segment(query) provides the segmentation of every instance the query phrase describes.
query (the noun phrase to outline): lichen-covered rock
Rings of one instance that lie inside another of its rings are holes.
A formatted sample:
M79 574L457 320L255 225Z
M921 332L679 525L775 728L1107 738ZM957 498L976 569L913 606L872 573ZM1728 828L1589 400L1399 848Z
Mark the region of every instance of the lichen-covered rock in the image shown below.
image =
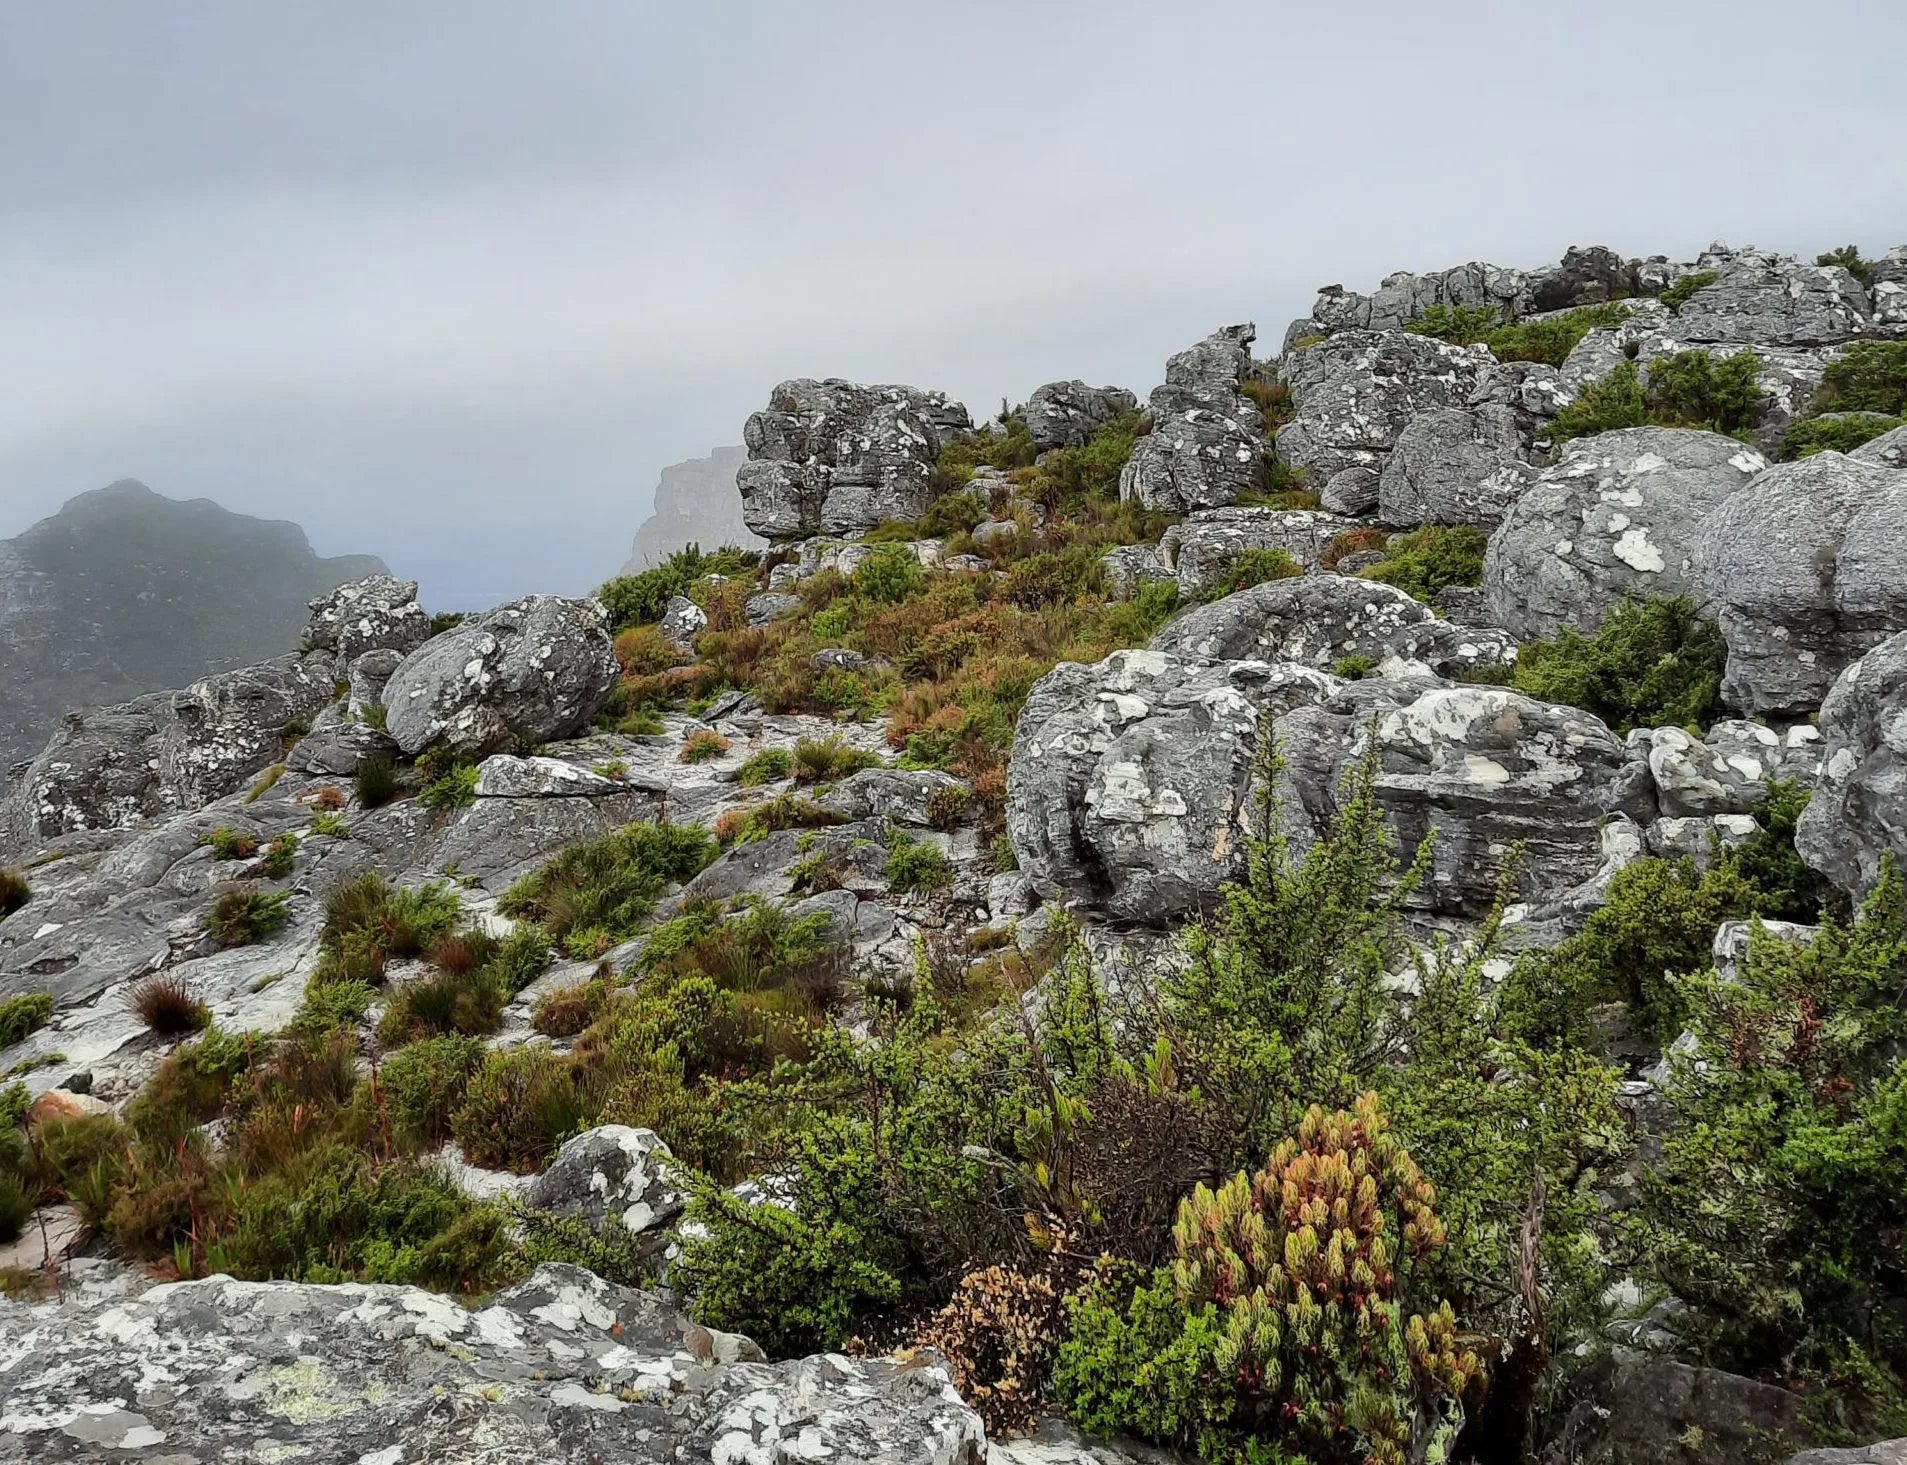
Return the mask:
M1241 869L1243 824L1260 719L1327 695L1336 679L1308 668L1251 661L1193 662L1152 651L1120 651L1093 666L1062 662L1035 685L1020 716L1007 784L1007 829L1021 870L1044 899L1091 908L1116 921L1167 925L1213 903L1222 885Z
M1784 1465L1907 1465L1907 1437L1860 1446L1806 1450L1791 1456Z
M1396 587L1342 575L1319 574L1259 584L1183 613L1155 635L1150 648L1187 659L1290 661L1328 672L1350 658L1365 658L1379 674L1459 677L1479 670L1499 671L1514 663L1517 643L1505 632L1494 628L1471 628L1439 618L1421 602Z
M1244 324L1225 327L1168 360L1165 383L1151 393L1148 409L1152 429L1137 440L1121 475L1120 494L1153 509L1179 513L1234 504L1243 495L1262 491L1266 483L1264 417L1256 403L1242 394L1239 387L1251 369L1250 349L1256 328Z
M774 566L770 573L770 586L776 590L784 590L816 575L830 571L851 576L871 555L897 547L911 552L924 568L946 568L943 541L934 539L894 542L879 544L814 536L793 546L794 557Z
M1716 246L1696 261L1697 270L1715 270L1719 277L1711 284L1695 291L1678 310L1676 333L1691 343L1732 342L1774 346L1813 346L1850 340L1866 331L1870 323L1867 292L1844 267L1801 264L1792 257L1751 249L1731 251Z
M1889 853L1907 871L1907 632L1901 632L1872 649L1842 672L1821 706L1819 722L1823 739L1821 779L1796 831L1795 843L1804 860L1850 893L1865 894L1877 880L1883 858Z
M972 426L966 407L942 394L902 385L861 385L838 379L782 381L773 391L768 408L749 417L744 435L750 458L736 474L749 530L771 539L798 539L816 534L851 535L867 532L885 520L916 520L936 497L934 470L941 450L954 435Z
M968 786L950 774L934 769L913 770L878 767L858 770L821 797L820 804L852 820L883 819L922 828L934 825L936 808L958 812L959 801Z
M1821 766L1822 748L1819 732L1803 723L1783 734L1761 724L1738 720L1716 722L1699 741L1684 729L1672 727L1636 731L1630 739L1649 762L1663 815L1671 817L1747 814L1766 800L1770 780L1787 779L1812 787Z
M1729 651L1722 692L1726 700L1743 712L1805 715L1817 707L1840 671L1887 637L1907 627L1907 474L1831 451L1771 468L1713 510L1702 523L1695 550L1703 595L1713 604Z
M1388 525L1469 524L1492 529L1540 473L1530 461L1530 439L1512 407L1492 404L1474 408L1444 408L1417 414L1400 431L1380 474L1377 509L1380 519Z
M534 744L572 735L588 725L620 678L603 609L597 601L531 595L460 625L413 652L395 671L383 691L388 731L408 756L435 744L478 755L501 750L514 742Z
M354 717L364 717L372 707L381 705L382 690L401 663L405 654L395 649L377 648L365 652L350 660L348 674L348 689L344 711Z
M1512 506L1488 543L1483 577L1494 621L1524 640L1552 637L1565 625L1593 633L1608 610L1627 597L1671 597L1701 593L1696 572L1697 541L1705 515L1744 489L1767 464L1758 453L1721 434L1682 429L1632 428L1573 440Z
M334 652L349 662L367 651L383 649L406 653L430 638L431 620L417 600L418 583L381 575L350 582L310 602L310 616L303 638L303 647Z
M566 760L541 756L524 757L506 754L494 754L479 764L475 793L478 798L531 798L608 797L626 791L626 784Z
M1083 445L1097 428L1136 408L1138 399L1131 391L1116 387L1092 387L1079 380L1045 383L1032 392L1025 409L1027 432L1037 452Z
M8 1361L0 1433L36 1460L83 1460L109 1454L146 1459L217 1461L294 1458L317 1465L388 1465L427 1460L446 1465L671 1465L781 1459L879 1460L897 1465L979 1465L985 1441L979 1419L959 1400L944 1369L928 1362L851 1361L837 1354L769 1365L752 1341L692 1325L651 1294L614 1286L578 1268L553 1264L473 1310L440 1295L405 1287L239 1282L223 1277L156 1287L133 1299L29 1306L0 1302L0 1344Z
M1472 262L1428 275L1401 271L1385 277L1377 291L1367 296L1333 285L1321 289L1307 323L1319 333L1398 330L1438 307L1491 311L1503 319L1519 317L1532 307L1531 280L1523 271L1479 262Z
M638 1235L665 1227L683 1212L687 1199L670 1180L664 1165L671 1157L668 1146L652 1130L613 1124L591 1128L564 1142L545 1171L531 1183L524 1197L528 1207L566 1218L583 1220L598 1235L614 1220L624 1230Z
M1457 346L1409 332L1352 330L1288 353L1283 368L1297 415L1277 432L1277 458L1289 468L1305 470L1318 483L1351 468L1380 469L1404 429L1421 412L1469 406L1482 378L1497 365L1486 347Z
M1342 778L1376 738L1378 765L1376 793L1405 852L1435 833L1431 875L1413 899L1422 907L1441 914L1478 916L1490 910L1509 850L1524 846L1518 890L1533 905L1551 904L1599 874L1606 860L1600 825L1617 813L1644 825L1656 815L1648 768L1599 719L1577 709L1543 704L1502 688L1444 685L1408 677L1348 682L1315 705L1288 712L1276 722L1290 794L1313 830L1322 829L1337 807ZM1287 830L1302 837L1305 825L1296 817L1287 820Z
M1243 555L1252 550L1281 550L1302 568L1313 569L1337 535L1360 526L1359 521L1320 511L1236 506L1198 511L1165 531L1158 547L1158 562L1175 575L1182 601L1203 599L1227 576Z
M1736 1375L1625 1350L1594 1361L1570 1380L1559 1432L1538 1455L1539 1465L1737 1465L1743 1461L1774 1458L1808 1437L1804 1400L1798 1394Z
M1855 460L1895 469L1907 469L1907 424L1893 429L1865 443L1848 455Z
M1143 544L1131 546L1118 546L1106 551L1101 560L1109 593L1116 599L1129 599L1135 596L1143 585L1148 583L1174 581L1176 574L1161 561L1156 545Z
M800 608L802 604L799 596L777 591L766 591L750 596L745 603L744 612L749 626L759 628Z
M367 722L332 717L318 724L285 755L287 766L295 772L344 778L353 777L366 762L380 758L394 762L399 752L396 742L387 733Z
M678 594L669 598L658 626L658 632L684 655L692 653L694 638L707 628L709 621L707 613L689 597Z
M149 694L115 707L71 713L40 755L25 766L0 797L0 850L20 850L73 831L122 828L150 818L197 808L245 786L284 755L286 728L313 719L335 696L340 664L327 652L309 652L217 674L180 691Z

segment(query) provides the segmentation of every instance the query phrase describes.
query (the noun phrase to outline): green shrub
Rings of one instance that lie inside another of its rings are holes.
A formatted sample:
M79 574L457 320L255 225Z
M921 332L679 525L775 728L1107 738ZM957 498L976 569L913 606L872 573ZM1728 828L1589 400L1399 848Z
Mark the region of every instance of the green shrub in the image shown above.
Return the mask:
M310 830L311 835L342 840L349 837L348 826L342 814L330 811L321 811L314 815Z
M802 738L798 741L792 753L792 767L796 783L819 783L835 781L862 769L879 765L881 760L876 754L846 745L837 736L822 740Z
M925 810L929 824L935 828L945 831L954 829L966 818L972 801L971 791L966 785L956 783L942 786L929 795Z
M1907 1070L1897 1062L1907 1027L1898 992L1907 961L1907 906L1898 872L1890 864L1855 923L1828 923L1805 945L1756 931L1733 979L1700 969L1683 983L1693 1050L1675 1057L1667 1095L1674 1119L1660 1163L1646 1174L1639 1237L1651 1274L1690 1307L1678 1330L1723 1368L1829 1380L1857 1371L1877 1384L1864 1404L1895 1405L1891 1421L1847 1420L1861 1438L1899 1427L1907 1361L1907 1253L1901 1227L1901 1176L1907 1173Z
M276 837L265 846L261 861L261 869L270 878L281 879L291 873L300 841L295 834L288 832Z
M1698 291L1712 285L1720 278L1719 272L1712 270L1693 271L1680 278L1662 292L1658 298L1674 313L1679 313L1680 308Z
M1640 372L1632 360L1620 363L1606 376L1588 386L1552 420L1545 432L1549 442L1558 446L1571 439L1622 429L1647 425L1650 421L1649 407Z
M1704 428L1726 434L1742 434L1752 427L1766 398L1757 379L1762 362L1752 350L1718 358L1703 348L1679 352L1652 362L1648 372L1651 419L1660 423Z
M426 783L419 792L419 802L429 809L444 811L471 805L475 802L480 770L475 765L459 763Z
M1489 307L1452 306L1440 304L1429 308L1421 317L1405 325L1404 329L1413 333L1432 337L1464 346L1485 340L1500 322L1499 312Z
M757 787L789 777L793 769L793 757L786 748L765 748L750 756L737 771L737 782L744 787Z
M596 594L608 611L613 631L661 620L671 597L687 594L691 588L710 575L735 576L755 568L760 562L759 554L728 546L705 554L698 545L690 544L651 569L609 581Z
M421 955L453 930L462 908L459 896L441 881L397 890L374 870L339 884L328 893L320 939L326 974L373 982L381 981L387 959Z
M1360 680L1372 676L1376 670L1376 663L1369 655L1354 654L1340 659L1332 668L1332 674L1347 680Z
M1858 341L1850 344L1839 358L1828 365L1812 403L1812 412L1861 412L1893 417L1907 416L1907 341Z
M1209 589L1206 599L1219 599L1255 585L1270 581L1301 576L1305 570L1288 552L1279 548L1255 548L1245 550L1228 569L1224 577Z
M17 870L0 867L0 921L3 921L24 907L31 898L31 887L24 874Z
M1581 708L1596 715L1620 735L1638 727L1677 725L1705 728L1720 712L1720 687L1727 648L1718 630L1698 613L1691 600L1626 601L1610 611L1593 637L1565 626L1555 640L1530 643L1520 649L1512 681L1515 689L1537 700Z
M719 816L714 826L714 836L724 847L756 842L772 833L794 828L822 828L847 822L846 816L811 799L789 790L772 798L745 808L731 809Z
M655 1267L647 1259L654 1253L653 1238L629 1230L613 1211L605 1215L599 1231L581 1217L566 1217L526 1208L518 1210L512 1218L517 1234L516 1248L526 1268L555 1263L579 1266L616 1285L635 1288L654 1287Z
M308 983L299 1008L291 1023L293 1032L316 1035L356 1028L378 998L377 988L360 979L334 977L322 979L315 973Z
M0 1001L0 1048L9 1047L20 1042L50 1020L55 1002L49 993L39 992L23 994Z
M1385 560L1359 572L1362 577L1397 587L1422 600L1430 600L1439 590L1453 586L1480 586L1487 536L1471 525L1442 526L1432 525L1401 535L1392 535L1384 545Z
M400 791L400 781L390 760L380 755L361 760L355 775L355 794L360 807L368 810L378 808L392 801Z
M379 1072L379 1081L398 1142L413 1151L434 1147L450 1137L452 1117L462 1105L470 1080L486 1060L486 1046L480 1038L451 1034L424 1038L385 1060Z
M215 861L229 861L249 858L258 850L258 842L255 837L247 833L222 826L206 834L200 840L200 845L211 847Z
M1539 319L1530 319L1499 327L1482 338L1500 362L1531 361L1560 367L1574 348L1591 330L1620 326L1628 313L1620 303L1611 302L1581 307Z
M513 994L483 969L467 972L437 971L414 979L395 991L379 1024L378 1037L386 1046L395 1047L424 1038L453 1034L478 1037L493 1034L500 1028L503 1011Z
M1784 436L1779 456L1788 459L1804 458L1820 451L1851 452L1865 443L1907 423L1907 418L1863 412L1803 419L1794 423Z
M128 991L127 1007L151 1032L166 1036L177 1036L204 1028L210 1023L210 1011L195 995L189 983L181 976L162 972L150 975L136 982Z
M717 851L714 839L701 826L640 823L618 829L596 839L568 847L535 872L514 883L498 902L502 913L536 922L549 941L566 946L573 932L592 930L606 934L612 945L636 935L669 884L686 881L707 865Z
M684 738L678 757L680 762L687 764L698 764L720 756L728 751L732 745L729 739L708 728L697 728Z
M890 842L884 872L890 891L896 894L916 893L931 894L945 888L951 881L951 868L942 850L934 842L897 835Z
M1864 288L1872 290L1876 279L1875 262L1864 259L1857 245L1849 244L1817 256L1816 264L1822 266L1839 266L1848 270Z
M911 549L896 545L884 545L874 549L855 571L854 582L860 593L879 603L897 604L920 593L926 582L926 573Z
M593 1123L598 1101L586 1089L574 1065L545 1046L534 1044L490 1052L468 1083L463 1101L451 1118L451 1130L466 1157L479 1166L531 1174L543 1168L562 1142Z
M234 1035L209 1026L196 1040L183 1045L169 1055L126 1108L126 1121L143 1140L172 1144L219 1114L230 1097L236 1081L251 1068L255 1051L251 1037Z
M206 929L219 946L227 948L263 942L289 919L290 891L264 891L247 885L219 894L206 918Z

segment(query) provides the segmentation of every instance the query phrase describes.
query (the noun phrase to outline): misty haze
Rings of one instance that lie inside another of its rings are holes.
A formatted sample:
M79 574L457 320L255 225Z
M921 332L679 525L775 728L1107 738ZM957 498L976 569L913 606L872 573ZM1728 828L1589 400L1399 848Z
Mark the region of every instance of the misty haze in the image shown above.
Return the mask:
M152 5L80 0L0 15L0 1380L0 1460L661 1465L1907 1465L1907 116L1899 3L1506 5L766 4Z

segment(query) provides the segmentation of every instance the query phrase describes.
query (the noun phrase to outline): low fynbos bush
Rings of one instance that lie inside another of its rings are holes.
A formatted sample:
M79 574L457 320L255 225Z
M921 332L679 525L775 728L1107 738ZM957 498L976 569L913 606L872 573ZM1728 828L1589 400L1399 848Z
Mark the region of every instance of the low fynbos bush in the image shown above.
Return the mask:
M1727 649L1720 633L1686 598L1627 602L1611 609L1593 637L1565 627L1555 640L1530 643L1520 649L1513 677L1514 688L1538 700L1581 708L1598 716L1619 734L1638 727L1673 725L1704 728L1720 713L1720 687Z
M928 840L918 840L897 834L890 843L884 871L891 892L898 894L911 893L932 894L946 887L952 881L951 868L945 855L938 845Z
M732 745L729 739L709 728L697 728L685 737L679 755L679 761L686 764L698 764L720 756L728 751Z
M207 931L219 946L228 948L263 942L289 919L290 892L284 891L264 891L251 886L244 886L220 893L206 919Z
M1648 365L1646 382L1633 361L1620 362L1605 378L1591 385L1554 419L1544 435L1557 446L1571 439L1618 429L1652 425L1701 429L1742 436L1754 425L1767 399L1757 380L1763 362L1752 350L1718 358L1706 349L1694 349L1659 358Z
M565 849L534 873L518 881L505 892L498 906L505 914L536 922L548 940L560 946L569 945L572 933L594 931L607 937L611 946L636 934L668 886L691 878L710 862L717 850L714 838L699 825L638 823Z
M1285 550L1278 548L1253 548L1245 551L1231 564L1224 576L1211 587L1207 598L1217 599L1268 581L1298 577L1304 573L1303 567Z
M796 783L822 783L840 779L864 768L879 765L879 755L846 745L837 736L825 739L799 739L792 755L792 769Z
M300 841L295 834L287 832L276 837L266 845L262 855L260 868L267 877L281 879L291 873Z
M418 797L420 803L433 810L446 811L475 803L480 774L477 766L469 764L453 764L450 768L434 777L421 788Z
M1850 344L1839 358L1828 365L1810 408L1814 412L1865 412L1897 417L1907 413L1907 341L1864 341Z
M661 620L671 597L684 594L709 575L734 576L754 569L760 562L759 554L728 545L706 553L697 544L691 544L670 555L662 564L642 572L608 581L597 593L617 630Z
M1720 278L1718 270L1700 270L1684 275L1661 293L1658 298L1673 312L1678 312L1696 292L1713 284Z
M737 771L737 782L744 786L757 787L789 777L793 768L793 757L787 749L767 747L748 757Z
M15 869L0 868L0 922L4 920L25 906L31 898L31 887L24 874Z
M19 995L0 1002L0 1047L8 1047L21 1041L49 1021L53 1010L53 998L49 993L38 992Z
M132 987L127 998L127 1007L149 1030L162 1035L174 1036L204 1028L210 1021L210 1010L198 999L187 982L182 977L166 974L156 974L143 979Z
M1780 456L1789 459L1803 458L1821 451L1851 452L1866 443L1907 423L1907 418L1863 412L1803 419L1789 428L1783 439Z
M201 838L200 843L212 850L214 859L218 861L229 861L249 858L258 850L258 840L251 834L221 826Z
M846 816L805 796L786 791L779 795L748 807L728 810L717 818L713 831L716 839L724 846L752 843L772 833L795 828L820 828L847 822Z
M534 1044L491 1052L469 1081L462 1103L451 1118L451 1130L467 1159L480 1166L531 1174L543 1168L563 1141L593 1124L597 1106L575 1065L545 1046Z
M430 1148L450 1138L452 1117L462 1105L471 1078L483 1064L488 1050L480 1038L449 1034L417 1040L383 1062L378 1079L399 1142L415 1149Z
M873 550L855 571L854 580L859 591L874 601L897 605L924 588L926 573L912 549L897 545L882 545Z
M358 804L365 809L376 809L392 801L401 790L401 783L390 760L380 755L361 760L355 776L355 791Z
M1388 538L1384 545L1385 560L1358 573L1362 577L1397 587L1422 600L1429 600L1441 589L1452 587L1473 587L1481 584L1486 535L1471 525L1434 525Z

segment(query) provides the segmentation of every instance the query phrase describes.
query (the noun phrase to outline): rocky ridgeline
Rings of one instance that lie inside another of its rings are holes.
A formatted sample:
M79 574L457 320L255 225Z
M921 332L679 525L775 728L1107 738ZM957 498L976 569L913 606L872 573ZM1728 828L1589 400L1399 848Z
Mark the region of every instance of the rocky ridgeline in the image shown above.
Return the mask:
M538 595L438 629L408 583L376 576L314 601L301 652L121 706L75 713L0 801L0 863L28 866L33 893L0 927L0 995L49 992L52 1019L0 1055L51 1113L123 1105L171 1047L128 1012L126 994L154 973L180 978L227 1031L283 1028L318 963L322 894L368 869L404 886L453 879L469 916L502 932L497 895L562 849L644 819L720 826L791 790L786 767L762 789L741 782L743 767L824 736L869 764L818 792L824 818L734 843L662 905L746 895L819 917L858 971L905 983L927 939L983 932L1030 951L1066 910L1107 965L1154 957L1239 874L1252 808L1267 794L1300 851L1332 820L1347 769L1374 757L1377 798L1404 848L1437 836L1412 919L1463 934L1491 911L1508 851L1525 851L1506 925L1516 943L1542 946L1580 928L1622 867L1650 854L1694 857L1748 840L1775 779L1815 790L1795 841L1806 861L1851 895L1871 888L1888 853L1907 860L1907 428L1790 463L1772 457L1850 343L1907 335L1907 251L1895 250L1864 285L1846 269L1719 247L1686 265L1587 248L1531 273L1485 265L1390 278L1371 296L1327 288L1271 361L1253 359L1254 328L1230 325L1169 358L1117 483L1129 507L1169 518L1161 536L1107 551L1104 583L1119 598L1169 585L1183 606L1148 642L1047 672L1020 711L1004 791L1007 874L963 810L976 791L944 771L896 767L881 725L770 713L736 690L635 733L597 727L623 673L600 603ZM319 1459L913 1459L956 1465L988 1447L934 1362L765 1361L747 1340L694 1327L654 1298L548 1267L474 1312L413 1289L203 1281L153 1288L125 1276L66 1307L0 1305L6 1428L44 1459L110 1450L234 1459L266 1437ZM783 382L748 424L736 485L746 526L774 543L739 612L751 631L803 613L802 583L889 554L947 574L1003 575L981 550L1045 523L1053 508L997 468L949 481L946 448L1023 431L1037 456L1080 448L1139 409L1134 392L1069 380L1039 387L1018 422L981 426L942 393L831 380ZM1725 716L1699 735L1676 725L1616 732L1594 714L1502 686L1531 640L1594 631L1629 598L1690 597L1726 641ZM611 1126L576 1136L535 1180L443 1162L473 1194L507 1194L600 1231L612 1216L666 1265L682 1208L653 1133ZM1612 373L1696 346L1761 358L1754 441L1693 428L1634 426L1552 442L1553 424ZM1792 1395L1664 1363L1623 1374L1569 1418L1588 1459L1646 1458L1656 1442L1783 1423ZM289 920L268 942L219 950L204 932L205 906L235 875L203 842L214 830L302 838L286 872L236 871L289 897ZM1487 533L1480 583L1424 599L1358 575L1358 546L1428 525ZM467 799L345 807L349 838L315 833L314 813L367 765L454 754L473 770ZM1550 365L1403 329L1440 309L1529 324L1595 304L1619 310ZM532 1003L589 977L595 961L559 962L513 1001L492 1044L528 1044ZM896 830L934 851L949 877L930 900L905 887L889 858ZM957 490L986 501L965 539L895 533ZM654 634L686 660L712 622L704 603L676 595ZM1051 1434L995 1453L1032 1462L1117 1455ZM1223 594L1240 568L1274 551L1293 572ZM864 670L862 652L823 649L817 669ZM1268 730L1281 753L1269 791L1256 754ZM743 1188L776 1205L773 1178ZM626 967L641 938L606 957Z

